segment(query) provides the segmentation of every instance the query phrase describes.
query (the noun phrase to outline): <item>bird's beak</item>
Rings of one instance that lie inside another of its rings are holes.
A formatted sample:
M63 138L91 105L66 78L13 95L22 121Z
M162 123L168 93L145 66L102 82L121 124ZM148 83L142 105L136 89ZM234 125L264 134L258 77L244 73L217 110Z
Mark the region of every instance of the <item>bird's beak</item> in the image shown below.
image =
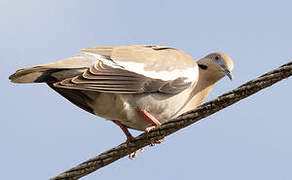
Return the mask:
M228 72L226 72L226 74L230 80L233 80L233 76L231 72L228 70Z
M228 69L227 68L225 65L220 65L223 71L224 73L225 71L225 73L231 81L232 79L233 81L233 76L230 70Z

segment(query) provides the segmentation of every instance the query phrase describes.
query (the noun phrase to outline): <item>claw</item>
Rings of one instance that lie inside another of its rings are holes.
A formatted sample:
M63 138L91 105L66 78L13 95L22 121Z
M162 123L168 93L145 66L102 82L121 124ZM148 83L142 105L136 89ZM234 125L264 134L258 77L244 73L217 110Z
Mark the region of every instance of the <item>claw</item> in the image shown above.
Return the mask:
M158 126L149 126L151 127L147 127L145 130L146 133L148 133L152 130L156 128Z
M152 147L156 145L154 144L159 144L163 142L164 140L165 142L165 137L162 138L162 139L154 141L155 142L151 142L150 146L152 146ZM157 127L155 126L149 126L151 127L147 127L145 130L146 133L148 133L155 128Z
M137 157L138 153L138 150L134 152L129 154L129 156L128 154L129 159L133 160Z
M139 150L142 152L144 152L144 147L143 147Z

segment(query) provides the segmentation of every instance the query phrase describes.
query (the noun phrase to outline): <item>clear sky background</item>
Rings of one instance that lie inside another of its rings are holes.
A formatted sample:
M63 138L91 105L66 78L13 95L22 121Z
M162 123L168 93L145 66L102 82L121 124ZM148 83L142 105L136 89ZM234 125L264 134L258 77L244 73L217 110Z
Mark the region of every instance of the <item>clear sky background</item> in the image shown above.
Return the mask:
M180 49L188 53L196 60L213 51L222 51L230 55L235 62L234 75L235 79L231 82L225 77L215 87L208 99L213 99L225 92L272 69L292 60L292 1L256 1L252 0L238 1L225 0L215 1L173 1L151 0L143 1L125 0L73 1L52 0L48 1L26 0L0 0L0 78L1 82L0 159L1 179L26 179L37 180L50 178L125 141L122 131L112 123L90 114L74 106L44 84L32 84L20 85L9 83L8 76L20 68L37 64L46 63L77 54L80 49L93 46L140 44L151 44L164 45ZM135 179L144 180L155 179L244 180L248 179L283 180L292 180L292 133L291 102L292 80L287 79L201 121L166 138L165 142L154 147L148 147L134 161L124 158L83 178L87 180L100 179Z

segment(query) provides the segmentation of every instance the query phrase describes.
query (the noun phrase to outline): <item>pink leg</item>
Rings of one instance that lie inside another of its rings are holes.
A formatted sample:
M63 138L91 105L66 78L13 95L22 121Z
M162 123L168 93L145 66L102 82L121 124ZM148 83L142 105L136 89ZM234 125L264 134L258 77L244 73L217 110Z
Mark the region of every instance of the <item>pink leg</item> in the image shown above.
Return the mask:
M157 126L161 125L161 123L153 116L148 112L145 110L143 109L139 111L144 115L144 116L146 119L147 120L154 125Z
M130 141L133 137L129 131L128 131L127 127L120 122L121 121L113 120L114 123L119 126L126 136L127 137L127 141Z
M151 124L152 122L153 126L151 126L145 129L146 132L148 133L153 129L162 124L153 116L148 112L146 110L142 109L139 111L142 113L146 120L148 120ZM151 146L154 146L155 144L159 144L165 140L165 138L163 138L153 143L151 143Z
M115 120L113 120L114 123L120 127L126 136L127 138L127 142L129 143L133 137L126 126L119 121ZM138 153L138 150L134 152L130 154L129 153L129 157L132 161L136 156L137 158ZM144 148L141 148L141 151L144 151Z

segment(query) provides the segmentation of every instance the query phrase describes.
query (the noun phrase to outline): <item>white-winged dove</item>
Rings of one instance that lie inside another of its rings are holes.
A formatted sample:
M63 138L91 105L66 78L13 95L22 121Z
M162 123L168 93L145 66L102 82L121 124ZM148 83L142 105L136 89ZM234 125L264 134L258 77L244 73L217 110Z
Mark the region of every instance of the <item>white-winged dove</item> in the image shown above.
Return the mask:
M142 45L132 45L130 46L94 47L81 50L83 53L57 62L21 69L9 77L12 82L19 83L34 83L45 82L53 89L77 106L87 111L96 115L112 121L119 125L130 141L132 137L127 128L149 132L152 128L170 120L187 111L195 108L203 102L206 98L216 82L226 75L232 80L231 70L233 69L233 61L229 56L223 53L219 52L212 53L201 59L196 63L188 54L176 49L162 46Z

